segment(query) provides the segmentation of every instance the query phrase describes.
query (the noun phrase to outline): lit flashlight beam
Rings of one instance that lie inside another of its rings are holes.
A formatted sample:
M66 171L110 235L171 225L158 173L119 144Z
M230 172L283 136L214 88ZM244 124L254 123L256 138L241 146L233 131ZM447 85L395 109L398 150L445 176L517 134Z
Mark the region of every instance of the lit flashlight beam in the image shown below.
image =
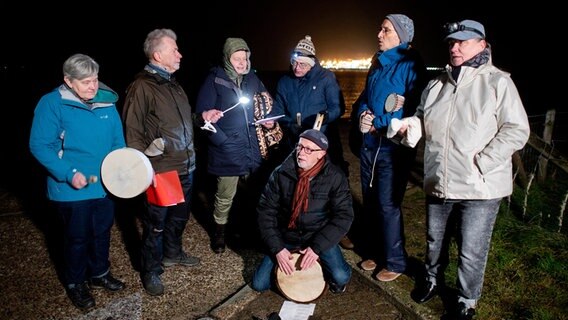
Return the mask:
M229 111L241 104L246 104L250 102L250 99L247 97L243 96L241 97L240 97L238 102L234 105L227 109L221 112L224 114ZM201 128L201 129L210 131L214 133L218 132L217 131L216 128L212 125L211 121L205 121L205 123Z

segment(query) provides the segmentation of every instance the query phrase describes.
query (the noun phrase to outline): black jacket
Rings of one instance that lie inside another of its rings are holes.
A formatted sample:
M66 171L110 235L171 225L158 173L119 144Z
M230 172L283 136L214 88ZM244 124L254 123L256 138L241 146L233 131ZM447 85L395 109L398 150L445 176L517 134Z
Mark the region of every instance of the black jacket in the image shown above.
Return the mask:
M354 217L350 187L347 178L341 169L329 161L330 157L326 156L326 163L318 175L311 180L307 212L301 213L294 229L289 229L288 224L291 216L293 196L298 179L296 159L296 153L292 152L281 165L274 170L264 190L257 207L257 219L262 240L272 254L276 254L284 248L285 244L298 249L303 249L309 246L318 255L338 244L341 238L348 232Z
M207 131L202 133L207 134L208 142L208 158L207 167L209 173L218 176L237 176L250 174L256 171L262 164L262 158L254 124L253 95L267 90L256 74L252 72L244 75L240 91L234 82L230 80L222 67L215 67L211 71L202 85L197 98L196 111L199 116L205 111L215 108L223 111L231 107L238 102L241 95L250 98L251 103L240 105L235 109L228 112L214 125L217 131L216 133Z

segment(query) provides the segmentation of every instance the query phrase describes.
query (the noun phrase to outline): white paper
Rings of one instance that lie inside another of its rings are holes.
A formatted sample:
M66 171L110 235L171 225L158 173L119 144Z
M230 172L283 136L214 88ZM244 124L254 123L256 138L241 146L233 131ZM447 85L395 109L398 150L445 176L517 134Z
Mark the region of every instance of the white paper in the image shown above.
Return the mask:
M307 304L296 303L292 301L284 301L284 302L280 310L279 315L282 320L307 320L314 312L315 308L315 304L311 303Z
M254 124L261 124L267 122L276 120L285 116L286 115L278 115L276 116L270 117L257 120Z

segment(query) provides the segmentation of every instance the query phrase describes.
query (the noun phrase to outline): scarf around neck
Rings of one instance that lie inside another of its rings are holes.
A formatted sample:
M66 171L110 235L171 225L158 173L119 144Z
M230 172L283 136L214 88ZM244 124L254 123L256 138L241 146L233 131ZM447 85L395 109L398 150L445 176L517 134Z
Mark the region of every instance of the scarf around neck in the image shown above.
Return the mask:
M306 170L299 168L297 169L299 176L298 182L297 182L293 198L292 213L288 226L287 227L292 229L296 228L296 221L300 214L306 212L308 208L309 188L309 184L312 179L318 174L323 167L325 163L325 157L323 157L310 169Z

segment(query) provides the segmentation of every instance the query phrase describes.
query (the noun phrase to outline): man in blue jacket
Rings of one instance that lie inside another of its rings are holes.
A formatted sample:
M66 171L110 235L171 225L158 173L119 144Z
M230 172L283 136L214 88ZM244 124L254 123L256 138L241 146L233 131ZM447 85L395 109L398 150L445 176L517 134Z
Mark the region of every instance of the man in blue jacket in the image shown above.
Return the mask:
M321 66L316 56L316 50L311 37L307 35L301 39L293 50L290 60L290 71L278 80L274 104L274 115L285 115L278 121L284 130L284 141L280 147L283 160L293 149L303 131L313 128L319 114L323 115L323 121L318 124L318 129L324 133L331 141L329 153L331 161L338 165L348 174L348 163L344 160L342 147L339 134L338 121L345 110L343 96L337 80L333 72Z

